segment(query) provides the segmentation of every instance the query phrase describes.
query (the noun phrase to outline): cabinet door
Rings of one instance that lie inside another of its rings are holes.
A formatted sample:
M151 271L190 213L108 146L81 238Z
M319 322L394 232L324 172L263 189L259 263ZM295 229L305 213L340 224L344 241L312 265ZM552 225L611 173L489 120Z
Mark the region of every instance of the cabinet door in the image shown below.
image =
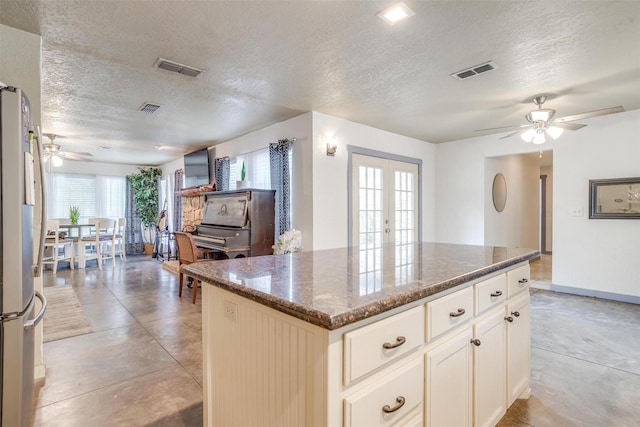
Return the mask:
M507 321L507 353L508 407L529 387L530 369L530 300L529 293L525 292L512 302L507 305L507 311L506 315L511 321Z
M449 427L454 426L463 427L472 425L472 350L471 345L472 331L469 326L464 332L447 339L440 345L426 353L426 388L425 392L426 412L426 427Z
M474 340L478 340L474 343L474 426L479 427L495 426L506 412L506 404L507 400L506 391L506 325L504 308L500 308L479 322L474 325Z

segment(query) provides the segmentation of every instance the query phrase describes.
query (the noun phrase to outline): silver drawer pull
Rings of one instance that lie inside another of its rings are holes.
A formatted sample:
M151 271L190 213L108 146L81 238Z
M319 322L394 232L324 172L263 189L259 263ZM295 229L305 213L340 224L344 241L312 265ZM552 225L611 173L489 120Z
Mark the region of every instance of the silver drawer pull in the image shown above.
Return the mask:
M512 315L516 317L519 317L520 315L521 314L517 311L513 311L515 312L511 312Z
M523 284L524 284L528 283L528 279L524 278L522 280L521 278L518 282L518 283Z
M388 406L390 405L384 405L382 409L384 413L391 413L395 412L404 406L405 402L405 398L402 396L398 396L396 399L397 404L393 407Z
M505 317L504 320L506 320L506 321L511 323L512 322L514 321L513 317L509 316L507 317Z
M471 338L470 343L476 346L480 346L481 345L481 341L478 339L472 339Z
M498 297L502 295L502 291L498 290L499 291L496 291L490 294L491 297Z
M449 315L451 317L458 317L464 315L466 311L465 310L464 308L459 308L458 307L457 312L450 312Z
M392 344L392 343L385 342L383 345L383 348L388 349L393 349L398 347L402 345L406 342L406 338L402 336L398 336L396 339L396 342Z

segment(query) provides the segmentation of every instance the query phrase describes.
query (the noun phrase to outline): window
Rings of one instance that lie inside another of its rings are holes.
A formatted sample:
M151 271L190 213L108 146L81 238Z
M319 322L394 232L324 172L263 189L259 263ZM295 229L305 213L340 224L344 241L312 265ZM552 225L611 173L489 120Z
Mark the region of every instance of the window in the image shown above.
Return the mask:
M245 181L248 181L251 188L262 189L271 189L269 158L269 150L267 148L237 156L230 160L229 190L233 190L237 189L235 182L241 180L241 175L242 165L244 161L246 174Z
M49 218L68 218L70 206L79 206L81 222L93 217L117 218L124 217L126 198L126 181L125 177L109 176L81 175L77 174L53 173L48 176L47 193L47 214Z

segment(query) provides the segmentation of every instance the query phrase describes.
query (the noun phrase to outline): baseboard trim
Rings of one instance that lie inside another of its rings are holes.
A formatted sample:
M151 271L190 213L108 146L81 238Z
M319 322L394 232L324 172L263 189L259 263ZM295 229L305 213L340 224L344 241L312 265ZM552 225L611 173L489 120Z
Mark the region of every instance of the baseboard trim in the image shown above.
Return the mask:
M46 373L45 365L43 364L41 365L36 365L34 368L34 380L36 381L40 380L44 380Z
M609 292L600 291L574 287L551 284L549 289L552 291L591 297L630 303L636 304L640 304L640 296L627 295Z
M548 290L552 290L551 287L551 283L548 281L534 281L530 284L530 288L535 289Z

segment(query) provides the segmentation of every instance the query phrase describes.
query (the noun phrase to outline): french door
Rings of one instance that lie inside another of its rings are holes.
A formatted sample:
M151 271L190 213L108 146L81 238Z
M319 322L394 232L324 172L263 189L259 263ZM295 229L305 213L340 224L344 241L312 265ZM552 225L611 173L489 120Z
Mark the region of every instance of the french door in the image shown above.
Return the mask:
M360 250L381 248L382 244L392 242L399 244L407 244L418 240L418 164L362 155L353 153L352 158L352 189L353 231L352 242L354 246L359 246Z

